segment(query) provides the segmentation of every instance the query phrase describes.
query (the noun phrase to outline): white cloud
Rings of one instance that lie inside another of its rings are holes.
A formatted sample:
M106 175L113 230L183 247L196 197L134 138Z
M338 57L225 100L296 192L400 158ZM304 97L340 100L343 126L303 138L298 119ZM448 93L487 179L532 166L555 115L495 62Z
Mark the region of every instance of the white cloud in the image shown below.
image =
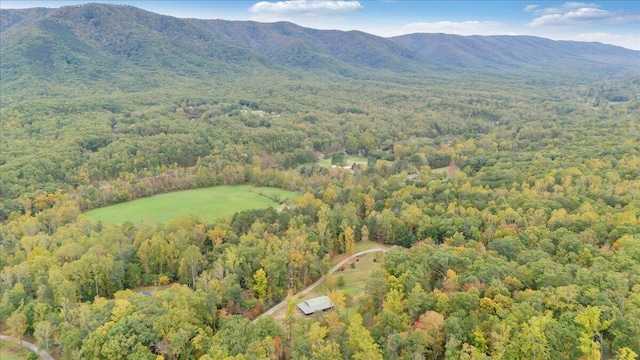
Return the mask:
M250 12L258 16L279 17L287 18L292 16L307 15L342 15L361 10L364 7L357 1L345 1L337 0L317 1L295 0L285 1L274 2L262 1L255 4L249 8Z
M580 8L575 11L567 12L562 14L558 13L543 15L533 20L529 25L533 26L566 25L600 20L605 20L610 17L610 13L604 10L593 8Z
M528 5L522 11L533 13L537 17L531 21L528 25L535 27L552 26L565 26L596 23L611 24L621 24L640 20L640 15L621 11L612 11L600 9L599 5L591 3L568 2L558 7L540 8L536 5Z
M523 10L523 11L532 13L538 16L543 15L556 14L560 14L565 13L571 11L575 9L586 8L599 8L600 6L594 3L572 2L567 2L558 7L554 7L540 8L539 5L527 5Z
M502 31L503 24L499 22L487 21L466 21L462 22L441 21L437 22L424 22L404 24L398 31L400 33L442 33L464 35L492 35Z

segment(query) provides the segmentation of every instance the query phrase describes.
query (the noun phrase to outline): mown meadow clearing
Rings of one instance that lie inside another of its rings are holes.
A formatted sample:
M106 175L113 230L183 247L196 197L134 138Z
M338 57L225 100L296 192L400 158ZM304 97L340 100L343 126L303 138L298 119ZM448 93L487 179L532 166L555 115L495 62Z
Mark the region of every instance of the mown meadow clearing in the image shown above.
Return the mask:
M361 157L357 156L347 155L344 162L345 166L352 166L354 163L358 165L367 165L368 161L366 157ZM322 159L318 160L318 164L322 166L329 167L331 167L331 157L327 157Z
M27 359L30 353L31 352L24 348L19 345L12 342L2 340L0 343L0 359L5 360L20 360Z
M128 221L135 223L146 221L157 223L163 223L184 216L200 216L206 221L212 221L219 218L232 215L236 212L251 209L274 207L280 206L278 201L283 201L288 198L292 199L298 196L295 192L275 188L244 186L221 186L199 189L174 192L131 201L88 211L84 214L92 219L117 223Z

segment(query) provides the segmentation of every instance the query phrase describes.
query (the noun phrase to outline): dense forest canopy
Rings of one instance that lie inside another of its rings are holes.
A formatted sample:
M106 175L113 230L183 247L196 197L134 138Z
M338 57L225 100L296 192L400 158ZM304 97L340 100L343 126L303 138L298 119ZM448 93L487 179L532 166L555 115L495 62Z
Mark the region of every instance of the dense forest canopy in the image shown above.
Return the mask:
M121 6L92 5L55 9L2 10L0 209L0 330L16 337L32 336L44 349L62 359L342 359L635 359L640 353L640 77L637 51L578 42L570 55L557 52L558 67L516 63L504 53L504 63L444 64L415 48L428 37L387 39L355 33L325 32L285 24L234 23L176 19ZM208 223L198 213L162 224L97 222L82 215L86 210L176 190L242 184L278 187L302 194L279 209L250 210ZM357 244L392 244L357 294L339 285L326 290L336 308L307 318L298 314L291 296L326 274L336 256L353 254ZM286 298L290 302L284 318L255 317ZM579 55L584 47L608 62ZM320 165L324 158L349 168ZM163 286L150 296L138 289ZM520 46L515 36L505 46Z

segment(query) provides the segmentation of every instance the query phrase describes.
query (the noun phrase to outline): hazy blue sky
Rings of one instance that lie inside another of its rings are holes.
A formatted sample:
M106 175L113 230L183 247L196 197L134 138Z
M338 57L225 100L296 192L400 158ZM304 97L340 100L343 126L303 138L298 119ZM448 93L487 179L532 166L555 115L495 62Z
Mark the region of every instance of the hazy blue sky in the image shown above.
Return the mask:
M531 35L560 40L597 41L640 50L640 0L624 1L570 2L554 1L402 1L390 0L368 1L325 1L313 0L274 1L152 1L122 0L118 1L93 1L107 3L127 4L157 13L179 17L234 20L253 20L263 22L290 21L303 26L322 29L359 30L385 37L418 32L438 32L465 35ZM1 8L52 7L87 3L88 1L23 1L1 0Z

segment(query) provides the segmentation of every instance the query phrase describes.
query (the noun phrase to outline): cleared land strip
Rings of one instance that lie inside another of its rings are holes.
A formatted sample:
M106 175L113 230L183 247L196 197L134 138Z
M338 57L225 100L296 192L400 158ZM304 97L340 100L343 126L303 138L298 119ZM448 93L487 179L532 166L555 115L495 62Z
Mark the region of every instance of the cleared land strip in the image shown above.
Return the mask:
M40 349L37 345L29 342L5 335L0 335L0 340L9 341L20 345L38 354L42 359L49 360L54 360L54 358L49 355L44 349Z
M311 291L325 280L326 276L331 274L338 270L342 266L348 262L359 256L369 253L376 252L385 252L390 249L384 248L373 248L356 253L346 258L337 264L329 270L326 274L322 276L315 282L307 288L292 296L290 300L294 300L306 294ZM281 308L286 305L287 301L288 300L284 300L263 313L254 319L252 323L256 323L260 318L271 315L277 311Z

